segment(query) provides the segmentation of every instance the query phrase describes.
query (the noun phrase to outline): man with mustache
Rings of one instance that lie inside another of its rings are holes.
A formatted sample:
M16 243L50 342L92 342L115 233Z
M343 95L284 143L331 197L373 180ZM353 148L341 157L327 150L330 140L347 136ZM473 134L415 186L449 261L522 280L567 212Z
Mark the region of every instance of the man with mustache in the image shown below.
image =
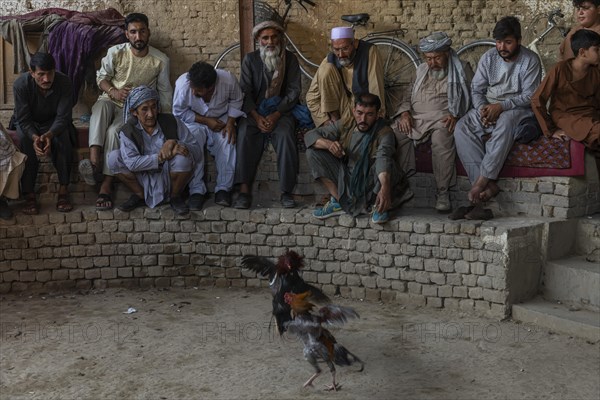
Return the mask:
M352 110L354 118L352 123L348 129L340 120L307 132L304 138L307 149L306 156L313 177L325 186L331 197L327 203L313 212L314 218L323 219L345 213L355 216L372 208L372 222L382 224L389 220L389 210L398 205L398 201L409 186L402 171L397 168L394 160L395 146L394 132L380 115L381 102L378 96L368 93L356 95L355 105Z
M30 215L39 214L39 205L36 200L35 186L39 165L39 157L50 156L57 171L59 184L58 197L56 207L59 212L68 212L74 209L69 199L68 186L70 182L70 177L75 129L72 123L72 84L69 77L55 70L55 61L51 54L37 52L30 59L30 71L22 74L15 82L13 88L15 103L15 113L14 117L22 151L27 157L23 174L21 180L21 189L26 201L22 212Z
M381 61L376 47L367 42L354 38L354 30L350 27L336 27L331 30L331 51L320 65L311 83L306 96L306 102L316 126L333 123L340 119L347 125L352 123L352 111L355 93L371 93L376 95L383 101L381 115L385 115L384 78L383 64Z
M521 123L532 117L531 98L541 79L541 65L537 55L521 45L521 27L517 17L507 16L499 20L492 33L496 41L496 48L488 51L481 57L471 87L473 107L456 125L454 135L458 154L472 185L467 197L473 206L466 208L462 208L461 215L451 215L451 219L487 219L491 217L489 210L484 210L482 204L496 196L500 190L496 182L506 159L514 143L523 133ZM489 140L484 140L484 135L490 135Z
M104 92L93 106L89 129L90 159L80 161L79 170L86 184L93 185L101 182L99 194L96 204L96 210L107 210L113 208L112 191L113 175L107 165L108 154L119 147L118 129L122 123L123 105L131 89L141 85L145 85L157 90L160 96L161 112L171 112L173 92L169 75L169 59L165 54L149 45L150 32L148 19L146 15L139 13L130 13L125 19L125 32L128 42L116 45L108 49L107 55L102 59L100 68L97 72L97 85Z
M470 85L473 73L469 65L459 60L457 53L451 48L452 41L445 32L435 32L419 41L419 47L426 61L418 67L416 77L412 84L412 90L408 92L396 113L397 118L394 128L398 143L402 143L405 134L417 144L431 140L433 172L437 188L435 209L441 212L451 211L449 189L456 184L456 152L453 135L457 120L467 112L471 106ZM414 166L414 156L413 146L398 146L396 157L402 166L404 157L410 158ZM402 147L409 147L409 155L399 154ZM414 170L415 166L405 167L405 171Z
M296 184L299 164L295 133L296 123L292 111L298 104L301 88L301 78L298 60L294 54L285 49L284 29L274 21L264 21L254 27L253 34L259 49L245 56L242 64L240 84L245 94L243 110L249 117L240 120L239 135L237 146L237 161L235 182L240 185L238 198L234 204L234 208L245 209L251 206L251 188L266 142L270 140L276 152L281 194L280 199L283 208L295 207L295 203L292 192Z

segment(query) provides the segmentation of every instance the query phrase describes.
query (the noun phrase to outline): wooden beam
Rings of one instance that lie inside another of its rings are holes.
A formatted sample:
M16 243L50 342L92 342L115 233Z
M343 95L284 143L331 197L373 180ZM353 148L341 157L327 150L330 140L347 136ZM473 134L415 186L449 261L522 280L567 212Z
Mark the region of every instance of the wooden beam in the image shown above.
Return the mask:
M239 10L240 32L240 50L241 54L240 61L248 53L254 51L254 40L252 36L252 31L254 24L254 0L239 0Z

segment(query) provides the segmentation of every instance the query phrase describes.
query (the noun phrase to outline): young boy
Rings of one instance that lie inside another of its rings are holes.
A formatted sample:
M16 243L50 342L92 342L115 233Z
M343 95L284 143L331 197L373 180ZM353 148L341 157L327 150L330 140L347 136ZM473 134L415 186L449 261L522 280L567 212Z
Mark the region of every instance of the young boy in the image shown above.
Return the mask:
M600 34L588 29L580 29L572 35L570 46L577 57L557 63L544 79L532 97L531 101L533 110L545 136L563 140L573 139L582 142L598 156L600 152L600 69L596 67L600 62ZM549 108L546 107L549 99Z
M571 38L576 32L582 29L586 29L594 31L600 35L600 0L573 0L573 6L575 7L576 17L579 24L574 27L568 34L560 46L559 51L561 60L566 60L575 56L575 55L571 47Z

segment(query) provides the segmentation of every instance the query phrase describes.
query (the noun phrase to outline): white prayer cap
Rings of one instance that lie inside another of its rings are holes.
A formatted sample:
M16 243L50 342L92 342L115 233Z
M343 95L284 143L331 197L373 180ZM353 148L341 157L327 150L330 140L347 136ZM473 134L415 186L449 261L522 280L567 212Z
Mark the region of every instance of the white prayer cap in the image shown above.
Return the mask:
M354 37L354 31L352 27L336 27L331 30L331 40L342 39L353 39Z

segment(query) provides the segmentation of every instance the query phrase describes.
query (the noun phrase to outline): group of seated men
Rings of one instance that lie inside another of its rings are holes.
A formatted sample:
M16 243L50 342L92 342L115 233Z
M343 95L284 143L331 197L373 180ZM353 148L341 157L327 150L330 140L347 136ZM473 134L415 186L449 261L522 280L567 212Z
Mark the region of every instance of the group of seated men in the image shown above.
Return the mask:
M274 21L261 22L252 30L259 49L243 57L240 82L230 73L199 61L176 80L174 94L169 79L169 58L149 45L150 31L146 15L132 13L125 18L125 34L129 42L110 47L97 74L97 83L103 93L93 107L89 131L90 159L81 161L78 169L87 183L99 186L97 210L111 210L114 175L133 192L129 199L118 207L124 211L168 202L179 216L202 208L207 190L204 180L204 148L215 158L217 173L215 204L247 209L252 205L252 186L266 141L270 140L276 150L282 207L295 207L294 192L299 164L295 133L297 121L310 116L317 126L304 136L311 173L328 191L331 199L312 213L318 219L345 213L353 215L369 212L374 223L389 221L389 211L412 197L407 178L415 170L414 144L431 140L437 193L435 208L441 212L452 212L449 191L456 182L455 158L457 153L472 184L468 197L472 206L455 209L450 218L485 219L491 217L482 205L500 192L496 180L514 142L537 132L536 116L544 134L562 141L572 137L598 153L600 145L600 0L574 1L581 26L570 33L568 46L562 46L566 59L555 66L541 84L541 68L538 56L521 45L521 27L515 16L500 19L492 32L497 46L483 55L475 72L459 59L446 32L435 32L418 43L425 60L398 110L387 110L393 121L386 120L383 66L375 46L355 38L351 27L338 27L331 30L331 52L321 63L306 95L307 111L299 102L301 91L300 68L295 55L285 49L284 29ZM73 208L68 193L73 141L71 85L67 77L56 70L51 54L37 53L31 58L30 71L20 76L14 84L16 124L23 154L1 143L2 196L15 199L15 183L20 177L26 215L39 213L34 187L40 156L50 155L59 177L57 211L68 212ZM0 201L0 218L12 215L3 197ZM238 197L232 201L233 185L238 185ZM190 192L186 203L183 192Z

